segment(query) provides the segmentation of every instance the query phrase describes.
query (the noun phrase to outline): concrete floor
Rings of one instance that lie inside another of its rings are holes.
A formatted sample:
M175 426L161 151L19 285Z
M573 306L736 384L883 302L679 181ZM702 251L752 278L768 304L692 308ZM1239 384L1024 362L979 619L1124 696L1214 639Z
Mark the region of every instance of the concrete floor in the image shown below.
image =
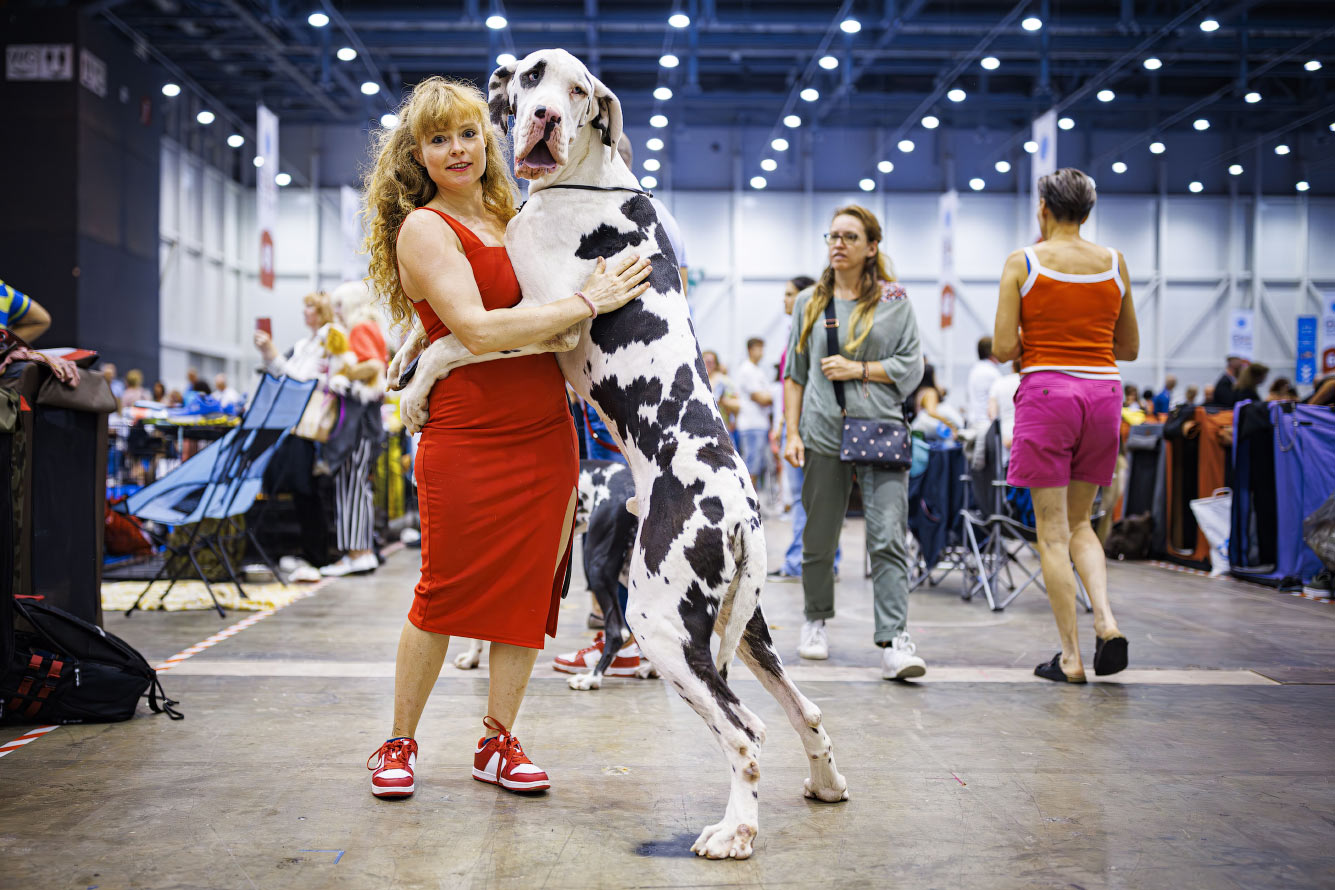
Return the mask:
M446 667L422 722L417 796L408 803L372 798L363 761L388 734L395 644L416 578L417 551L399 552L371 578L338 582L180 664L162 677L187 717L181 723L144 715L124 724L63 727L0 760L0 887L101 888L733 887L1098 888L1335 887L1335 801L1329 745L1335 734L1335 607L1232 582L1124 563L1110 569L1114 607L1131 642L1132 672L1084 687L1059 687L1029 676L1057 647L1046 599L1031 591L1002 614L959 599L956 578L913 594L909 625L930 668L924 681L910 686L879 681L871 640L869 583L860 578L862 528L850 521L828 663L798 663L801 585L771 583L764 598L776 639L805 692L822 707L852 799L837 807L803 800L804 753L776 705L743 669L733 673L735 688L770 728L762 764L760 831L754 858L744 862L697 861L687 850L700 828L722 816L728 772L703 723L659 681L611 680L598 692L573 692L550 668L551 655L586 644L587 595L571 593L558 636L541 658L517 730L533 758L553 775L554 789L541 798L521 798L471 780L470 759L485 704L485 674ZM244 617L199 612L110 616L106 624L156 663ZM768 522L772 565L787 541L787 522ZM1094 639L1083 617L1087 665Z

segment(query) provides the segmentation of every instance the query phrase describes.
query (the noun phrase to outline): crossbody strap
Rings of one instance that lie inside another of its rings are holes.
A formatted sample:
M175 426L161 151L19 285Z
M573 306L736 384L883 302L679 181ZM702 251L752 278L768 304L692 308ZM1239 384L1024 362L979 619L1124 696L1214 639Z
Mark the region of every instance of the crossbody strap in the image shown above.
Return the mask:
M827 342L827 354L832 357L840 354L838 331L839 323L836 316L833 296L832 295L825 308L824 315L824 324ZM842 414L846 416L846 400L843 381L832 381L836 399Z

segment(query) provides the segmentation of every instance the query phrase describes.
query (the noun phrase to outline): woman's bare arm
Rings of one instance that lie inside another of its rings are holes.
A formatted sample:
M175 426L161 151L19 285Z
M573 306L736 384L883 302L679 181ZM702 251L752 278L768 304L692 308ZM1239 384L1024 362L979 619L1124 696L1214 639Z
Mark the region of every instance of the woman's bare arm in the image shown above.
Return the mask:
M1008 257L1004 265L1000 283L999 300L995 319L993 341L993 355L1002 362L1014 360L1021 352L1019 328L1021 295L1019 290L1027 275L1024 252L1018 249Z
M1124 258L1119 254L1119 273L1123 281L1124 291L1120 313L1114 330L1113 351L1115 359L1122 361L1133 361L1138 357L1139 345L1138 327L1129 275Z

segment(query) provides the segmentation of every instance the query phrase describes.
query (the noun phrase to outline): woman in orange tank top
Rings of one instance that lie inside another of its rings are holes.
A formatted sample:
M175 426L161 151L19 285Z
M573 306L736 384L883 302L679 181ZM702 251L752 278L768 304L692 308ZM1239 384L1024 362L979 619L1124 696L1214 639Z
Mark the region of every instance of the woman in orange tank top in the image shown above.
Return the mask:
M1079 231L1097 200L1092 179L1078 169L1063 168L1038 180L1041 243L1011 253L1003 269L993 342L994 353L1001 361L1016 360L1023 378L1015 397L1015 426L1007 483L1032 490L1043 578L1058 627L1063 651L1035 669L1037 676L1056 681L1084 683L1086 678L1078 644L1074 563L1094 606L1096 642L1094 666L1097 675L1117 673L1127 667L1127 640L1119 630L1108 601L1105 556L1089 519L1098 488L1112 484L1119 444L1121 382L1116 362L1134 360L1138 352L1138 332L1126 264L1117 251L1083 240Z
M545 632L552 634L567 566L579 468L575 432L566 404L564 380L552 353L473 363L434 383L415 467L422 524L422 574L398 645L392 735L368 760L374 795L386 798L410 797L415 790L416 726L443 662L451 634L490 641L488 704L472 767L473 778L513 791L542 791L550 786L548 775L530 761L511 731ZM634 258L610 273L601 261L582 292L546 305L521 307L519 286L502 242L507 222L516 215L514 184L482 94L473 86L434 77L420 83L398 112L400 126L382 133L377 160L366 182L371 279L396 324L418 315L432 341L453 333L472 354L496 353L544 341L593 315L618 308L647 289L648 263Z

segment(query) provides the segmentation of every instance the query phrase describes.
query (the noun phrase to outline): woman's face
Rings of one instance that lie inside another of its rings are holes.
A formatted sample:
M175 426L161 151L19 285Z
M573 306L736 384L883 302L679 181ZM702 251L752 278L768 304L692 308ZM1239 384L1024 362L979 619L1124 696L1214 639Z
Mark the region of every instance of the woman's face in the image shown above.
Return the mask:
M450 192L464 191L482 179L486 164L485 132L481 123L470 122L451 128L428 132L414 153L427 170L429 176L440 190Z
M868 241L865 227L856 216L842 214L835 217L831 223L828 240L828 264L837 272L862 269L868 258L875 256L878 246Z
M707 373L710 377L717 371L717 356L712 352L707 351L702 354Z
M793 311L796 297L799 291L793 283L789 282L786 286L784 294L784 310L786 315L791 315Z
M304 306L303 316L304 322L308 328L315 330L320 327L320 316L317 307L311 303L305 303Z

